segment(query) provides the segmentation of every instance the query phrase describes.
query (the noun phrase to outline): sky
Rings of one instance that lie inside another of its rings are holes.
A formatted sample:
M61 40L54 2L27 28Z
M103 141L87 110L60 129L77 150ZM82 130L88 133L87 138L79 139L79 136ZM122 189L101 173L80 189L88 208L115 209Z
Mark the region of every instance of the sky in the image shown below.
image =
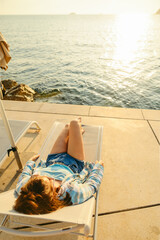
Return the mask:
M160 0L0 0L0 15L7 14L45 14L68 14L72 12L79 14L119 14L140 13L146 13L151 14L156 12L160 7Z

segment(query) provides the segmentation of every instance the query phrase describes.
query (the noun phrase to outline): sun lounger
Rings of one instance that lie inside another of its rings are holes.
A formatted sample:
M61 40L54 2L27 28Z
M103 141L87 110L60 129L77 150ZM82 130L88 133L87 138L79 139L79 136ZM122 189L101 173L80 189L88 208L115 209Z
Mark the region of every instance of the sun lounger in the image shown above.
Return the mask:
M0 194L0 214L4 215L3 221L0 226L0 231L12 234L12 235L34 237L34 236L38 237L55 235L66 234L66 233L75 234L91 237L95 240L96 238L97 219L98 213L98 193L87 201L81 204L73 206L69 206L48 214L38 215L28 215L22 214L17 212L12 209L15 199L15 195L14 190L11 190ZM87 161L95 161L100 160L101 153L102 135L103 130L102 126L84 126L85 132L83 136L84 140L85 152ZM50 133L45 142L40 152L40 157L42 160L46 159L48 152L51 148L54 142L61 131L64 125L63 123L55 122ZM93 213L95 207L93 234L90 234L91 222ZM18 225L18 227L13 227L13 225ZM84 231L80 233L79 230Z
M11 120L9 120L9 124L11 128L15 143L17 144L19 140L20 140L22 136L24 136L28 129L32 127L32 125L35 125L36 127L36 129L40 130L40 128L37 122L33 121ZM3 122L1 118L0 120L0 166L1 166L6 158L8 151L10 151L11 147L11 145Z

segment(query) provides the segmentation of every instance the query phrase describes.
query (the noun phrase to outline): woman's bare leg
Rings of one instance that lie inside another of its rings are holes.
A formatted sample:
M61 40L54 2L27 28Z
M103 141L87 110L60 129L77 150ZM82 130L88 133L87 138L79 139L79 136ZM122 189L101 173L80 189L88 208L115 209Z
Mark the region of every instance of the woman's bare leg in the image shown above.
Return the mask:
M68 145L69 129L69 125L67 124L64 128L61 133L58 137L56 141L53 146L51 151L50 154L55 154L60 153L67 152Z
M70 122L69 134L69 138L68 145L67 153L73 157L80 160L84 160L85 156L84 152L83 139L82 135L83 131L83 129L81 127L81 122L78 120L74 120Z

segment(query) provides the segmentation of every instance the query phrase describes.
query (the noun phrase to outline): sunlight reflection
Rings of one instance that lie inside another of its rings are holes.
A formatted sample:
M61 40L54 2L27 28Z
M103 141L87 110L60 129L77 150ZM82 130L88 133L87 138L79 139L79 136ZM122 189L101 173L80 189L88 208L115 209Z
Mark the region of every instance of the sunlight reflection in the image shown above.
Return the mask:
M125 64L130 62L135 59L139 49L145 44L145 36L148 25L149 15L141 14L124 14L126 15L121 15L117 16L116 23L116 33L117 37L115 49L113 59L119 60L125 63ZM144 41L138 41L143 38Z

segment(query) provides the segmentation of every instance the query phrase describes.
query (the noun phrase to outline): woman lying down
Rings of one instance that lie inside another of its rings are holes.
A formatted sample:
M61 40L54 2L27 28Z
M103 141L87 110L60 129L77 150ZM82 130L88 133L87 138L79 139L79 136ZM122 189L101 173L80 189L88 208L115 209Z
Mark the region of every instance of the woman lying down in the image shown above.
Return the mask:
M82 135L84 131L81 125L81 119L79 118L76 120L72 120L69 125L68 123L64 128L54 144L46 162L40 161L37 167L35 163L39 156L40 155L33 156L26 164L17 184L16 189L17 194L19 195L15 202L14 209L19 212L27 214L43 214L51 212L66 206L80 204L92 197L98 189L102 180L104 169L103 162L101 161L94 163L84 162L84 151Z

